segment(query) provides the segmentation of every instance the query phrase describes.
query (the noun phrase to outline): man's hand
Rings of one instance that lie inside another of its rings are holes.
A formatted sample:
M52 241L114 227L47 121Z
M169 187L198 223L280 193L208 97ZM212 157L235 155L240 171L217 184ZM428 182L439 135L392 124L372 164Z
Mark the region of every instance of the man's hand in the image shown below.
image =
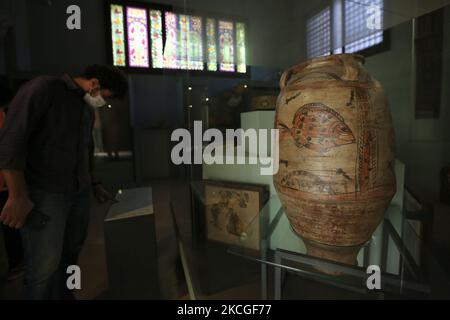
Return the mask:
M104 203L109 200L114 202L118 202L111 193L110 193L106 190L104 188L101 184L98 184L93 187L94 196L99 203Z
M0 220L3 224L13 228L19 229L23 227L26 221L27 216L30 213L34 206L33 202L29 198L29 197L24 195L20 197L15 197L9 196L9 197L0 215Z
M3 169L2 173L8 187L9 197L0 215L0 220L3 224L13 228L22 228L26 221L28 215L34 206L28 195L28 191L23 172L22 171Z

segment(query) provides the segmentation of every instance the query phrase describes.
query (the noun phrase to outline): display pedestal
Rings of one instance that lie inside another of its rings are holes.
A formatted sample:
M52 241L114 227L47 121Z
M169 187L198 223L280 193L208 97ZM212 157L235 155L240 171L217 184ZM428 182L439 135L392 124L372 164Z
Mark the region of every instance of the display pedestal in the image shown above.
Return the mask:
M109 211L104 222L105 245L106 251L109 286L107 296L111 299L155 299L160 298L160 292L157 262L157 252L154 215L152 197L152 189L148 187L119 191L117 195L118 203L114 204Z

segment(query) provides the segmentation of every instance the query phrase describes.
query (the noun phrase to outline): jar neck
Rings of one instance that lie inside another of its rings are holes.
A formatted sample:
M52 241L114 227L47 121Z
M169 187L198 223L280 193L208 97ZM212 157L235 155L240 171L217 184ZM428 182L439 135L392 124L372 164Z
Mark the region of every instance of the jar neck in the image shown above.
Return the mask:
M368 81L369 77L363 66L365 60L363 56L355 54L340 54L338 55L334 55L315 58L293 67L285 71L280 80L280 85L281 89L293 82L301 78L310 73L324 73L339 81Z

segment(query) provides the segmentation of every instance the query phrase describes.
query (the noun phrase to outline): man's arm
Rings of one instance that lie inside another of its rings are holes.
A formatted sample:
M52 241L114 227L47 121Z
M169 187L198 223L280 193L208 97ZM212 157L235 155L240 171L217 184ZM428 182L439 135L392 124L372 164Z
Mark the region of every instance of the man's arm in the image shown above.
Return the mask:
M8 187L9 196L16 197L20 197L27 193L28 192L23 172L22 171L14 170L10 170L6 169L8 170L2 170L2 173L6 183Z
M9 190L9 197L0 215L0 222L11 227L21 228L25 222L27 216L33 207L33 204L29 198L28 191L24 175L27 152L27 147L30 136L38 126L42 118L50 106L49 91L49 82L44 78L40 77L33 80L23 86L11 102L4 126L0 131L0 167Z
M9 196L0 216L0 221L4 224L12 228L21 228L24 224L29 213L32 209L34 205L29 198L25 179L22 171L12 170L2 170L2 173L8 187Z
M28 141L32 133L38 128L42 118L46 113L50 106L50 81L43 77L39 77L23 85L11 102L9 106L9 110L5 120L4 126L0 131L0 169L6 169L24 171L26 161Z

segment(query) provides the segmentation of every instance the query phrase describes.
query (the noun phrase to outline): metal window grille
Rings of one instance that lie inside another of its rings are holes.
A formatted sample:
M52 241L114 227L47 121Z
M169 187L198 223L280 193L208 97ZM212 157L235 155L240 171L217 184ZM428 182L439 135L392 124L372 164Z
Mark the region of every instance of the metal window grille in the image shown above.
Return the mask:
M357 52L383 42L383 0L345 0L345 52L350 53Z
M308 58L312 58L326 55L330 54L331 48L331 11L329 7L326 8L314 16L310 18L307 22L307 52Z

